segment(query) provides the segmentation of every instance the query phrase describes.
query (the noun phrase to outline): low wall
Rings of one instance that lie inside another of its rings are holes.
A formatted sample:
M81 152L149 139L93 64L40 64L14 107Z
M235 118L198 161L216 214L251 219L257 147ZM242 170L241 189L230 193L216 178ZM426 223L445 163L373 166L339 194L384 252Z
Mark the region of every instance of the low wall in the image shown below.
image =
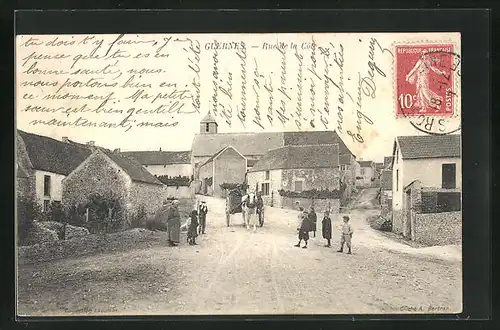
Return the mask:
M392 231L397 234L403 234L403 211L401 210L393 210L392 215Z
M334 214L338 214L340 209L340 199L314 199L316 200L301 198L296 198L280 197L281 205L276 205L279 207L291 209L296 209L297 205L297 201L300 207L301 206L307 209L312 205L314 200L314 206L317 213L322 213L327 210L330 205L330 212Z
M166 192L167 197L184 198L190 198L194 197L194 192L192 188L187 186L178 186L180 187L172 186L168 186L166 189L165 194Z
M167 246L167 234L164 232L155 232L142 229L132 229L134 230L105 235L97 235L93 234L69 240L60 240L49 243L26 246L22 246L18 248L18 257L19 265L31 264L69 258L106 253L124 252L125 251L150 247L154 245Z
M462 212L444 212L442 213L416 214L415 217L415 225L414 229L416 241L428 245L439 245L458 244L462 243Z

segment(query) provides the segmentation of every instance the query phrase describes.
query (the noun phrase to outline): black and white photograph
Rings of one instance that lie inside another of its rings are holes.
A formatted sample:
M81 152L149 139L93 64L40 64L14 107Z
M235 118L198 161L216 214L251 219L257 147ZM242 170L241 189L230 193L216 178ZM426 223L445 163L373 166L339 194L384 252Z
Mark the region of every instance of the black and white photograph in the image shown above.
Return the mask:
M230 315L371 314L450 314L462 312L462 167L460 65L460 33L418 33L155 34L21 35L16 36L16 125L15 136L16 214L16 311L18 316Z

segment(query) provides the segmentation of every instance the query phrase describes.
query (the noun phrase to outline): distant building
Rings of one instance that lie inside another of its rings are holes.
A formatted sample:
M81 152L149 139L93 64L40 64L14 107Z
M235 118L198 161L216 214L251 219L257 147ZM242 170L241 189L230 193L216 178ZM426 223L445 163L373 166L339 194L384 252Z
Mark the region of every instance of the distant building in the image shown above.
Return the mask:
M359 166L357 167L356 180L356 186L361 187L367 187L371 186L373 181L375 180L376 174L375 164L373 161L369 161L359 160L358 162Z
M31 196L42 206L44 211L48 210L51 202L62 202L62 181L67 176L92 153L87 149L65 143L48 137L17 130L17 138L16 142L17 154L17 172L16 174L19 192L24 196Z
M393 231L414 238L418 236L415 232L415 219L413 215L421 206L425 206L425 193L430 191L430 198L429 203L436 205L436 198L439 209L440 204L449 204L439 200L441 195L447 198L460 198L461 186L461 152L460 135L445 135L441 136L429 135L422 136L398 136L395 140L393 147L392 179L393 209Z
M231 146L227 146L218 151L204 162L199 168L199 178L201 182L201 193L206 195L222 197L223 195L223 190L220 185L225 183L232 184L241 184L245 182L245 180L247 169L247 159L235 148Z
M392 169L392 163L393 157L391 156L386 157L388 156L384 157L383 168L386 169Z
M318 190L340 190L339 148L338 144L328 144L324 145L291 145L270 150L249 171L247 175L248 185L262 192L264 204L280 207L293 207L296 201L300 200L301 204L313 202L309 199L291 198L280 196L279 190L299 193L303 191ZM338 198L330 205L332 212L338 212L339 201ZM314 201L324 209L326 205L321 205L322 201L318 199Z
M134 158L152 174L156 176L168 176L172 177L181 176L190 177L193 175L193 171L191 163L191 151L164 151L161 150L157 151L134 151L122 152L123 155Z
M247 169L250 170L263 156L267 151L286 146L337 144L339 145L341 179L349 186L348 190L350 194L350 187L354 186L356 174L356 158L335 131L317 131L283 132L241 133L218 133L218 126L214 117L209 112L200 123L200 133L195 135L192 146L192 157L191 161L193 168L195 179L199 187L201 187L198 171L201 165L217 152L226 147L231 146L240 152L247 160Z

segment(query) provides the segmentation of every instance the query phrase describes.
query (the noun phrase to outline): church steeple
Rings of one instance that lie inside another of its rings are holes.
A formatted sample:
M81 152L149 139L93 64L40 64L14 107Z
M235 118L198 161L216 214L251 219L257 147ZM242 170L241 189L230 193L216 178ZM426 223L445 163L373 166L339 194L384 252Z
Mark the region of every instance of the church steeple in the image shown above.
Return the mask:
M218 125L215 119L211 114L209 110L206 116L201 120L200 125L200 133L205 134L217 134L217 131Z

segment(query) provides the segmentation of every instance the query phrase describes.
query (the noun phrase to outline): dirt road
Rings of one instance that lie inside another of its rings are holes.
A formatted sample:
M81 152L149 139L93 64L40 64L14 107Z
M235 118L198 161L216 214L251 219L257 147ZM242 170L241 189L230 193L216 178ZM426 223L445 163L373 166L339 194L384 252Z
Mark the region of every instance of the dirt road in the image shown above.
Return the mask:
M326 248L321 237L321 222L322 214L318 214L318 231L316 237L311 239L308 250L293 247L296 242L297 212L289 210L266 208L266 224L254 233L243 228L240 214L233 216L232 227L226 227L223 200L206 198L210 209L206 234L198 239L199 246L190 246L183 242L179 247L160 246L123 253L109 254L23 266L19 271L19 314L37 315L140 314L170 315L175 314L328 314L426 312L430 309L440 313L461 311L461 263L458 252L443 253L446 249L417 249L392 241L370 228L364 219L375 211L365 201L373 198L374 190L367 190L360 197L355 209L349 212L354 230L352 255L337 253L341 215L333 216L334 235L331 248Z

